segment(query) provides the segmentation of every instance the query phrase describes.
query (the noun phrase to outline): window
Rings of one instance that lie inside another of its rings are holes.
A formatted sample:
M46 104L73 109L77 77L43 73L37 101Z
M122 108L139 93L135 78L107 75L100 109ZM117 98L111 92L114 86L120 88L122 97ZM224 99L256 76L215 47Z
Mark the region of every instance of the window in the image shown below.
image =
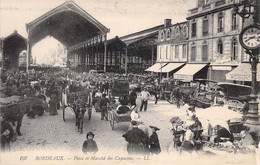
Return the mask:
M191 48L191 59L190 59L192 62L196 61L196 48L197 47L193 46Z
M187 54L187 45L185 44L181 45L183 46L182 49L182 58L186 58Z
M178 59L179 57L179 46L177 44L175 47L175 58Z
M233 12L232 15L232 25L231 29L234 30L238 29L237 28L237 17L236 13Z
M182 32L183 36L183 37L187 37L187 26L185 25L184 24L183 29L182 31L184 32Z
M167 39L170 39L170 30L167 30L167 34L166 35Z
M233 39L231 45L231 61L233 61L237 60L238 56L238 47L237 40L235 39Z
M162 30L161 35L161 40L165 39L164 38L164 32Z
M175 28L172 28L172 36L171 34L172 38L175 38L175 34L176 30Z
M204 20L203 21L203 36L207 36L208 34L209 25L208 24L208 20L206 19Z
M205 5L209 3L207 2L210 0L203 0L203 4Z
M223 44L221 38L218 42L218 46L217 49L218 47L218 52L219 54L223 54Z
M202 61L208 61L208 45L203 45L202 48Z
M180 35L180 28L178 27L177 26L176 31L175 37L178 38Z
M192 32L191 36L194 37L196 37L196 23L194 23L196 22L192 23Z
M218 32L223 32L223 15L221 12L218 16Z

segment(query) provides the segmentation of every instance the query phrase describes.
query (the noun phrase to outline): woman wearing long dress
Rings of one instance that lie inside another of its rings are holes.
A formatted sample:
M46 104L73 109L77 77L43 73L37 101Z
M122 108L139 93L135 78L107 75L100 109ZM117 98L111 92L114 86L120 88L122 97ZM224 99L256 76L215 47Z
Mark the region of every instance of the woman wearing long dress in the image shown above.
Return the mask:
M49 104L49 109L50 115L57 115L57 103L58 97L57 99L58 96L54 94L53 93L50 97Z

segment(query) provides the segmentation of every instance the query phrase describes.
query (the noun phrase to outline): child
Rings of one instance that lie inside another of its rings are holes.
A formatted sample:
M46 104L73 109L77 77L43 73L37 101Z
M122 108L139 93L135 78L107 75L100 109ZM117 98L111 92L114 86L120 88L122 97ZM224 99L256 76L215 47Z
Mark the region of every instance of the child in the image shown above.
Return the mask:
M153 133L152 134L149 139L150 151L152 154L158 154L162 151L161 150L159 142L158 136L156 132L157 130L161 130L160 129L154 126L150 126L150 129L151 127Z
M86 136L87 140L85 142L84 140L82 151L85 153L93 153L95 154L98 150L98 148L96 142L92 139L94 138L94 134L92 132L88 132Z

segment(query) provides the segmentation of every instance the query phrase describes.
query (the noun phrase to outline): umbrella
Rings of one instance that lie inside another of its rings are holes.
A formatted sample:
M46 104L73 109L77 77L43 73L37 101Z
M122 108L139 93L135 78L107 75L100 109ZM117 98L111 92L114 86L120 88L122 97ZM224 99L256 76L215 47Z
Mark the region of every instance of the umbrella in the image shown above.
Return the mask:
M213 127L219 125L226 128L228 131L229 129L229 127L227 121L234 118L242 118L242 114L241 114L238 112L233 111L228 109L228 106L224 105L226 106L220 107L212 107L204 109L196 109L196 115L199 119L200 120L205 120L209 121L209 122Z

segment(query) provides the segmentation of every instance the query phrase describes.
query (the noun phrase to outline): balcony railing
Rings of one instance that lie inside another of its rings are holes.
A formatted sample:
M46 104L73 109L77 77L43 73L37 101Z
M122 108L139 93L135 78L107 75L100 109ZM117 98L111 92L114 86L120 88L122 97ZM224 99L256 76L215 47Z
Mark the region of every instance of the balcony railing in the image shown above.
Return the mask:
M202 9L205 10L210 9L211 8L211 4L207 4L203 6Z
M225 0L220 0L215 3L215 7L217 7L226 3Z

